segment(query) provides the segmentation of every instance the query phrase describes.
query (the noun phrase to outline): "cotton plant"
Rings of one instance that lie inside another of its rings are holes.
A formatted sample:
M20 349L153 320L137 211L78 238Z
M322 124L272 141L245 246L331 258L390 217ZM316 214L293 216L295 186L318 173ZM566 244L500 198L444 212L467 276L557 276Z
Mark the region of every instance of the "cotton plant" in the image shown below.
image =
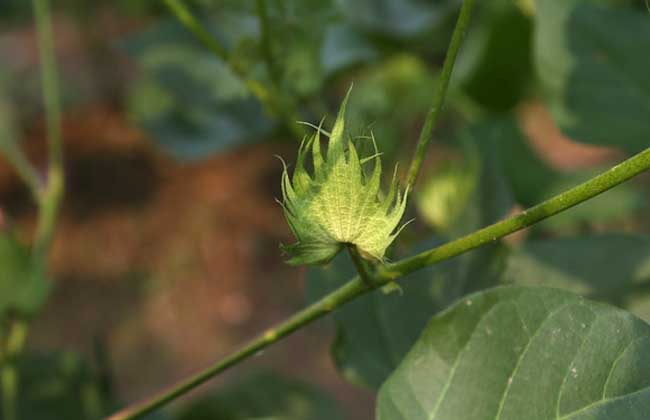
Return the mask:
M283 208L286 218L297 240L294 244L282 247L289 257L288 263L294 265L315 265L327 263L334 258L343 247L352 245L361 257L374 262L384 262L386 250L405 225L398 227L406 207L408 188L403 194L398 186L396 166L388 194L381 192L382 167L374 136L371 136L375 151L371 156L360 157L354 140L346 131L345 120L346 108L350 92L348 90L330 134L322 130L322 121L313 135L301 143L295 168L291 177L285 164L282 179ZM312 174L304 167L309 153L313 161ZM327 149L324 154L321 149L321 134L327 138ZM374 164L372 171L366 170L366 165Z

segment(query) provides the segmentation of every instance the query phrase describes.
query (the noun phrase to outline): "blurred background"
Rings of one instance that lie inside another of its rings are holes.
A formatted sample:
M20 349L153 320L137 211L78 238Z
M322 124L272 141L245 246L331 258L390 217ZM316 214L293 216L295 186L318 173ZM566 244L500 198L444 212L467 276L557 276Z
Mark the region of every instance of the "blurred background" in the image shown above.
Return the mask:
M351 135L375 133L386 169L398 162L402 178L430 103L460 4L454 0L269 0L265 1L183 0L182 4L198 17L213 41L204 43L182 25L162 0L54 0L53 30L62 96L66 192L49 256L47 274L30 290L10 279L9 267L25 267L38 213L28 188L5 159L0 160L0 312L9 319L25 316L30 325L26 348L19 359L19 419L95 419L163 388L227 354L247 339L306 305L310 298L346 278L322 279L324 273L286 266L278 244L294 241L278 204L282 166L274 154L293 162L302 136L314 130L295 121L317 124L325 115L328 128L347 88L354 83L349 111ZM495 0L479 3L456 66L443 119L438 128L407 218L416 217L393 251L393 257L410 254L422 243L434 244L478 228L568 188L648 145L650 90L647 77L649 17L642 1L573 1L555 9L553 0ZM153 418L222 419L282 418L287 419L369 419L373 417L374 389L383 375L359 366L380 348L346 348L344 319L319 321L196 391ZM519 270L540 270L540 284L551 272L559 285L624 304L643 316L650 313L641 288L631 297L599 279L608 268L591 265L590 258L630 248L625 286L650 279L648 176L643 176L528 231L518 233L492 249L511 277ZM46 172L47 148L37 44L31 3L24 0L0 0L0 142L18 144L41 174ZM39 295L23 314L19 296ZM473 267L480 273L492 272L495 259ZM575 273L562 264L568 260L585 262ZM610 233L635 235L633 245ZM608 38L596 29L607 26ZM391 306L387 316L401 311Z

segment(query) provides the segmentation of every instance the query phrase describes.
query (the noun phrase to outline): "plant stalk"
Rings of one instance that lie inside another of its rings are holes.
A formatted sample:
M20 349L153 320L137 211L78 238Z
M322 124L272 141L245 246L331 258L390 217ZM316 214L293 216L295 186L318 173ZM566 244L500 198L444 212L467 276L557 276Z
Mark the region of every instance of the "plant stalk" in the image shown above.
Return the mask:
M376 288L375 282L373 276L370 271L368 265L361 256L358 251L355 245L351 244L347 244L347 249L352 261L359 276L369 290Z
M454 257L523 229L586 201L650 169L650 148L601 174L575 187L520 213L475 232L435 248L386 266L380 268L373 282L377 287L391 282L412 272ZM324 316L348 302L371 291L360 277L356 276L349 282L254 339L238 351L186 380L143 401L110 416L107 420L131 420L140 418L180 396L229 368L237 364L306 325Z
M457 56L469 24L475 3L475 0L464 0L456 24L444 62L439 81L434 94L432 105L428 112L420 134L418 142L408 172L407 185L413 190L426 153L427 148L431 141L434 128L439 118L444 102Z
M53 34L49 0L33 0L33 6L37 32L41 65L41 77L47 125L48 145L48 164L46 184L39 197L39 214L34 249L34 255L39 262L44 260L50 245L60 205L64 192L64 176L61 125L61 109L56 60L54 51Z

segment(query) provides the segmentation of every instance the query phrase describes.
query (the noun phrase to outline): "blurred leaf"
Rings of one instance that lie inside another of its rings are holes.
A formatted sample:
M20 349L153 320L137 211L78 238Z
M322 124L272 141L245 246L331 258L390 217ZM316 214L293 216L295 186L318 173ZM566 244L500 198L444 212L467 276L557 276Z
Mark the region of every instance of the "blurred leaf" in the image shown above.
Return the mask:
M20 356L17 360L17 365L19 382L18 397L18 414L21 419L56 420L73 420L96 419L107 414L110 404L102 394L97 380L89 369L78 356L72 353L57 352L45 354L27 354Z
M415 201L419 215L430 225L437 230L445 232L458 222L465 209L467 209L471 194L475 192L479 178L479 170L477 166L467 162L448 160L431 175L420 180L420 185L415 192Z
M637 235L611 234L603 234L557 239L549 239L529 241L513 249L507 261L503 276L503 282L521 285L541 285L560 288L625 307L629 299L644 296L650 304L650 293L646 292L650 285L650 237ZM639 317L650 315L638 313Z
M404 146L404 133L409 131L414 124L420 122L419 117L427 112L431 102L431 93L435 84L434 76L424 63L416 57L404 54L394 56L369 68L355 79L355 93L350 101L349 122L353 134L368 134L371 130L375 135L379 149L384 155L384 161L388 167L399 148ZM367 147L371 147L370 141Z
M335 13L334 6L331 0L287 0L280 2L268 2L269 6L276 5L269 10L271 26L271 44L274 58L278 63L282 78L281 82L282 88L288 96L303 98L320 94L327 75L324 66L322 49L327 33L332 25L339 21Z
M479 4L479 9L460 54L454 73L454 78L462 81L462 86L469 95L480 104L491 110L500 111L509 109L518 103L525 94L532 75L532 22L517 6L512 0L497 0L486 3Z
M610 306L589 301L567 292L554 289L511 287L495 289L468 297L449 310L433 318L412 350L380 390L377 406L377 419L396 420L444 419L449 420L500 419L504 420L595 419L614 419L639 420L646 419L650 404L650 326L628 313Z
M10 233L0 231L0 319L10 314L14 314L23 317L31 317L38 313L48 296L51 288L51 282L46 279L44 273L44 268L35 264L28 248L24 246Z
M339 371L351 382L376 389L395 368L417 338L430 317L467 293L496 284L503 260L504 249L497 245L484 248L470 255L445 262L407 276L399 284L402 291L385 295L380 292L375 292L360 298L339 309L333 316L337 326L337 338L331 350ZM309 269L307 278L309 295L314 299L343 284L355 274L347 255L341 255L327 267L320 269ZM420 246L419 250L429 249L441 241L430 241Z
M259 420L263 419L286 420L334 420L343 418L334 401L312 386L290 380L271 373L251 375L235 384L225 386L214 394L200 399L192 403L180 413L177 420Z
M618 147L629 152L637 152L648 146L650 127L647 123L647 117L650 112L650 79L647 72L650 67L650 23L647 12L598 5L582 0L545 0L537 2L536 25L536 50L537 70L546 89L554 117L562 129L571 137L583 142Z
M563 173L556 170L543 161L530 146L527 139L512 116L486 119L471 126L469 130L479 145L482 145L483 153L489 149L494 155L492 158L501 170L517 202L525 207L529 207L583 182L605 169L584 169ZM630 216L640 209L643 203L643 191L637 188L634 183L625 183L568 211L555 216L534 228L554 231L560 233L574 233L590 224L618 221Z
M515 204L508 180L504 177L499 156L499 151L495 144L493 135L482 123L466 127L457 137L462 153L462 159L447 158L437 167L424 173L415 194L418 211L426 221L439 231L445 232L448 236L455 237L469 233L505 217ZM433 172L429 176L427 172Z
M251 96L242 81L230 71L228 66L193 39L179 24L166 22L155 26L128 41L125 48L135 59L141 69L141 76L131 88L129 109L136 121L142 125L159 145L174 156L185 159L197 159L247 143L258 141L272 129L272 122L264 115L261 105ZM233 49L247 50L242 45L248 44L257 34L256 24L249 17L224 15L218 22L219 32L214 34ZM251 65L243 53L234 53L234 58L243 66Z
M355 30L353 26L344 23L331 25L327 29L320 54L320 58L324 71L329 74L335 73L339 71L358 64L376 60L379 56L379 52L365 35Z
M547 191L550 187L560 176L557 172L540 159L531 148L526 137L522 132L513 116L506 116L487 119L474 124L470 129L473 136L484 150L490 150L497 155L492 158L498 161L517 201L526 207L536 204L547 196Z
M353 26L369 31L384 35L402 38L412 37L434 29L446 20L450 13L456 10L457 3L449 0L434 0L430 1L416 0L336 0L339 10Z

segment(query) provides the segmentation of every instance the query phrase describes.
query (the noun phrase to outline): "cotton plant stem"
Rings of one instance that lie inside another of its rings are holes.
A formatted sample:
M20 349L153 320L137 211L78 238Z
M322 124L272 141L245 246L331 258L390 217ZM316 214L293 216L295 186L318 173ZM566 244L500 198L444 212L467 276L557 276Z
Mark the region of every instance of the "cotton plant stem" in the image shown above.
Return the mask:
M49 0L33 0L33 6L39 47L41 66L41 78L47 125L48 147L48 163L46 184L38 200L39 208L39 214L34 249L34 256L41 261L45 258L50 245L60 205L64 192L64 182L63 153L61 127L61 109L56 62L53 41L54 37L52 26Z
M231 58L230 54L227 50L201 23L183 3L182 0L163 0L168 9L172 12L181 24L188 30L207 48L217 57L221 59L244 83L249 92L270 112L280 116L284 120L283 124L301 141L303 133L303 129L295 122L298 118L288 118L287 113L277 99L279 94L268 88L261 83L249 77L243 68L235 63Z
M475 4L475 0L464 0L456 24L444 62L440 77L438 82L431 107L428 112L420 134L418 142L408 172L407 184L411 190L413 189L426 154L426 150L432 138L432 134L441 112L451 78L453 68L466 31L470 21L473 9Z
M351 244L347 244L347 249L351 259L360 278L369 290L376 288L375 280L369 269L368 265L364 259L360 255L355 245Z
M520 213L475 232L407 259L380 268L374 279L375 288L391 282L412 272L454 257L518 231L566 210L594 197L650 169L650 148L592 179ZM139 418L175 399L227 369L239 363L304 326L326 315L343 305L371 291L360 277L356 276L352 280L258 337L230 356L172 387L142 402L113 415L107 420L131 420Z

